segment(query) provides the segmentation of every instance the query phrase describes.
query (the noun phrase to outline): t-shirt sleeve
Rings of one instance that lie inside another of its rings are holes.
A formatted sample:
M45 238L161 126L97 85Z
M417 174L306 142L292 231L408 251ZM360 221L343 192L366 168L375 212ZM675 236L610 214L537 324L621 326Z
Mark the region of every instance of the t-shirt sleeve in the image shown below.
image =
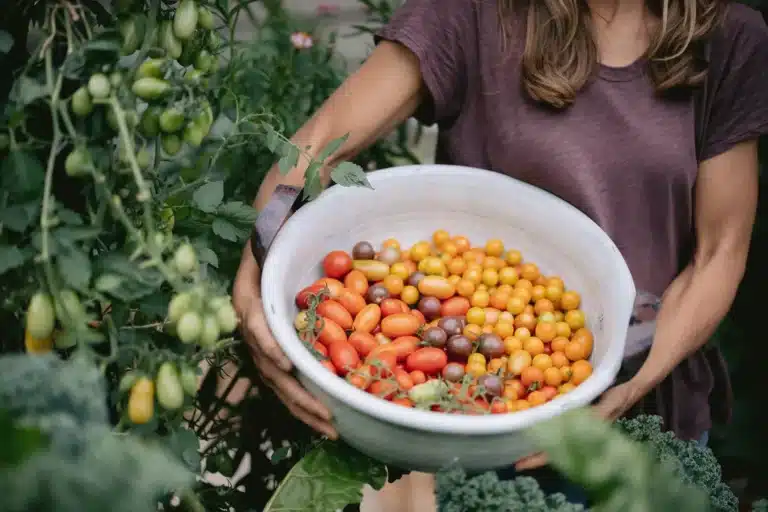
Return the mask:
M768 27L757 12L747 7L733 5L734 12L729 13L723 36L729 39L728 50L717 70L718 77L713 89L700 159L705 160L726 152L738 143L753 139L768 133Z
M375 37L376 42L386 40L398 43L409 49L419 59L422 78L428 95L414 116L421 122L427 124L449 122L459 115L466 94L467 80L470 73L469 66L473 58L473 49L477 39L474 0L408 0L395 12L389 23L379 30Z

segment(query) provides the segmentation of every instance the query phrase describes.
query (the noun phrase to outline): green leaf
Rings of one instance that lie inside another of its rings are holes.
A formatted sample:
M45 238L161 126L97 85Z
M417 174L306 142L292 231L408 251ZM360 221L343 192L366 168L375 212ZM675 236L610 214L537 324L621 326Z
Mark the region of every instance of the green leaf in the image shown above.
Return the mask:
M318 162L313 162L307 169L305 175L305 182L303 192L305 198L309 200L313 200L322 192L323 188L319 173L322 164Z
M282 141L279 135L272 126L267 125L266 128L267 131L266 136L266 140L265 142L267 147L272 153L276 153L278 149L281 145Z
M4 273L19 267L24 264L28 257L20 250L17 247L13 246L0 245L0 275L4 274Z
M364 170L358 165L351 162L342 162L331 171L331 179L338 184L342 186L360 186L372 189L373 188L368 180Z
M101 275L96 279L95 284L95 288L99 291L106 293L113 292L121 287L123 282L123 278L119 275L110 273L106 273Z
M284 175L288 174L292 169L296 167L300 154L298 148L292 145L287 145L285 149L285 155L279 159L278 164L279 171Z
M0 182L3 190L8 192L17 199L21 196L37 195L37 193L41 192L43 187L45 172L42 166L36 158L30 154L21 150L10 151L10 153L3 162L0 168Z
M40 201L37 200L29 202L10 206L0 211L0 224L13 231L21 233L31 226L38 219L40 211Z
M106 275L111 276L107 281L101 284L101 291L126 302L130 302L147 296L156 292L164 281L162 274L154 268L141 268L136 262L132 261L126 256L120 253L110 253L99 258L96 264L96 272L99 276L97 280L97 287L102 276ZM116 278L121 278L121 284L116 288L110 288L109 284Z
M338 151L349 138L349 134L348 134L333 140L324 147L317 157L318 160L325 161L329 157Z
M63 226L53 231L53 235L60 244L67 246L71 246L76 242L94 239L98 237L101 233L101 228L97 226Z
M197 249L198 258L201 262L206 263L218 269L219 262L218 257L214 251L207 247L202 247Z
M221 238L229 241L236 242L242 237L242 230L240 230L229 222L220 218L215 218L211 226L214 234L215 234Z
M56 258L56 262L59 273L64 282L74 289L85 289L89 284L92 273L91 264L90 260L85 253L75 247L68 247L61 252Z
M14 85L11 93L11 97L21 108L39 99L49 95L49 89L43 84L26 75L21 75Z
M342 442L325 441L312 450L293 467L280 484L265 508L263 512L294 511L311 511L324 512L343 509L347 505L360 503L362 498L362 487L367 484L378 490L386 483L386 470L384 465L358 452Z
M13 38L10 33L4 30L0 30L0 53L4 53L4 54L9 52L13 46L14 42Z
M195 191L192 198L195 205L199 210L208 213L212 213L222 202L224 195L223 181L217 181L204 184Z
M180 428L172 433L168 440L168 444L170 449L186 466L190 470L194 472L198 472L200 468L201 458L199 451L200 446L200 442L196 434L191 430L184 428Z
M240 201L233 201L221 205L216 211L216 216L225 218L233 223L245 225L249 227L255 222L258 215L257 209Z

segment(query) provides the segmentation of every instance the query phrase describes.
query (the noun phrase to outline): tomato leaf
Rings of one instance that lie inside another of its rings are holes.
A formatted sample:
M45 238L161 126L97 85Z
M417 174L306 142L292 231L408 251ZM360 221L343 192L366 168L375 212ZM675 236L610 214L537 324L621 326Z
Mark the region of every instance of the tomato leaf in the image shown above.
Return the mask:
M0 211L0 224L9 229L17 232L22 233L35 222L38 218L40 210L40 203L38 199L34 201L10 206Z
M214 212L221 203L224 196L224 192L223 181L215 181L203 185L194 192L192 199L196 207L203 212L210 213Z
M279 160L278 165L281 174L285 175L289 173L292 169L296 167L300 154L298 148L292 145L287 145L285 148L285 155Z
M240 230L224 219L215 218L211 226L214 233L221 238L230 241L235 242L239 240L241 236Z
M319 196L323 189L319 171L322 165L320 162L312 162L305 172L305 182L303 191L305 199L312 200Z
M18 196L36 195L42 190L45 172L41 164L35 157L28 153L20 150L12 151L4 160L0 169L0 184L2 189L18 199Z
M282 481L265 507L264 512L292 511L299 512L339 510L350 504L357 504L361 502L363 485L367 484L378 490L386 483L386 470L384 465L373 460L341 442L325 441L318 445L295 465Z
M0 275L1 275L22 265L29 258L21 250L14 246L0 245Z
M142 298L148 295L155 293L164 281L162 275L154 268L142 268L121 253L109 253L99 258L97 265L96 272L99 276L96 281L100 291L127 302ZM115 283L115 279L120 279L120 285L116 287L110 286ZM102 276L108 276L105 281L101 281Z
M15 83L10 96L14 102L18 104L19 107L23 107L35 101L48 95L49 91L46 86L26 75L22 75Z
M71 287L77 289L83 289L88 286L92 273L91 262L87 255L74 246L70 246L59 254L56 259L57 268L63 280Z
M360 186L373 189L362 167L351 162L342 162L331 171L331 179L336 183L342 186Z
M317 157L317 160L324 161L338 151L349 138L349 132L343 136L333 140L324 147Z

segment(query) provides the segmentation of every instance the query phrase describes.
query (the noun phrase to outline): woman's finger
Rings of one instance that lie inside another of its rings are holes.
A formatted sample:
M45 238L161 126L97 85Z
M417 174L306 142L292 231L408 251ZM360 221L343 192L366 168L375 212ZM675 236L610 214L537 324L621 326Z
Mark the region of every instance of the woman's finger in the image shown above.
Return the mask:
M526 457L518 461L515 465L515 469L518 471L523 471L535 469L543 466L547 464L547 456L543 453L539 453Z
M252 342L268 357L274 361L283 371L290 371L292 366L290 361L278 345L266 323L259 301L255 301L247 317L247 330L252 338Z
M275 386L274 390L279 399L286 405L292 415L316 431L326 436L332 440L336 440L339 436L330 423L321 419L295 404L292 399L278 388Z

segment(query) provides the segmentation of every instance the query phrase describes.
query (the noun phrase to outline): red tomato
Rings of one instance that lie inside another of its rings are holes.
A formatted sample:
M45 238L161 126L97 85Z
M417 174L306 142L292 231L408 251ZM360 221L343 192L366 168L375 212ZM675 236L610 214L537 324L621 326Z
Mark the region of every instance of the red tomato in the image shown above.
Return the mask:
M349 372L359 367L361 362L359 355L353 346L348 341L336 341L329 345L329 355L330 359L341 375L345 375Z
M491 404L490 411L493 414L503 414L508 412L508 408L507 403L502 400L498 399L494 399Z
M356 350L362 357L366 357L379 345L374 336L369 333L355 331L350 334L348 341L354 346Z
M327 318L322 319L323 326L318 335L318 340L327 347L333 343L339 341L347 341L346 333L342 327L332 320Z
M414 309L409 312L419 320L419 324L420 326L425 324L426 323L426 319L423 314L422 312L417 309Z
M373 353L366 358L366 363L371 364L371 372L373 376L385 378L391 375L397 365L396 354L392 351L384 352L373 355Z
M458 297L453 297L443 302L441 306L441 316L445 317L449 316L454 317L464 317L471 306L469 299L465 297L456 296Z
M353 324L353 316L338 302L332 299L321 302L316 309L318 315L324 318L332 320L345 330L351 329Z
M381 302L380 306L382 313L382 317L386 317L394 314L403 313L409 313L410 309L405 302L398 299L391 298L387 298Z
M381 330L384 335L391 337L409 336L416 333L420 326L419 320L413 315L409 313L398 313L386 317L381 320Z
M375 304L369 304L358 313L355 318L353 324L353 330L371 333L377 326L381 318L381 310L379 306Z
M424 373L425 372L419 371L421 370L410 371L410 375L415 385L421 384L425 382L426 382L426 377Z
M411 354L417 350L421 341L420 339L414 336L402 336L393 340L389 345L396 354L398 361L403 361Z
M326 359L320 362L323 366L334 374L337 374L337 370L333 363L328 359Z
M362 390L366 390L370 383L370 376L367 376L363 373L357 372L347 374L347 381L354 386Z
M323 285L318 284L314 284L305 288L298 292L295 299L296 304L299 309L303 310L308 309L309 305L309 300L310 296L315 295L323 289ZM322 300L326 300L329 296L325 295Z
M405 397L397 397L392 400L392 403L406 407L411 408L415 405L413 403L409 398Z
M414 384L413 380L409 374L409 373L402 369L396 369L394 372L395 379L400 389L404 391L407 391L413 388Z
M393 381L389 380L377 380L372 382L368 389L368 392L381 398L389 400L395 395L398 390L396 385Z
M336 250L327 254L322 263L325 274L329 277L339 279L343 278L352 268L353 264L352 257L344 251Z
M313 283L327 287L330 297L334 299L338 298L344 288L344 286L342 282L336 279L328 277L324 277Z
M441 349L434 347L425 347L417 350L408 356L406 360L406 368L410 371L419 370L423 372L427 375L434 375L441 371L448 361L447 354Z
M553 399L557 396L558 392L556 388L552 386L543 386L540 391L544 394L547 400L548 401Z
M326 347L322 343L318 342L314 342L312 345L315 351L326 357L328 356L328 351Z
M336 300L354 317L356 315L367 305L363 296L358 294L347 288L343 288Z
M348 289L362 296L364 296L367 291L369 286L367 277L359 270L353 270L348 273L344 279L344 286Z

